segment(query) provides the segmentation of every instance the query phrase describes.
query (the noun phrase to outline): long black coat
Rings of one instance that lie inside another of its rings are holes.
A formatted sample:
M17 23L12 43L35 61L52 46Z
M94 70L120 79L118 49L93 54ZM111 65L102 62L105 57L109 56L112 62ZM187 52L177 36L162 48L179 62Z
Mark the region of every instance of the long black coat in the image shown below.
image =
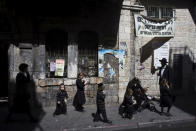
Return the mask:
M160 106L163 107L168 107L172 105L172 94L170 90L170 89L165 86L161 86L160 89Z
M97 93L96 102L97 106L97 110L101 111L105 111L105 94L103 93L104 92L98 89Z
M26 73L26 77L22 72L19 72L16 77L16 93L13 105L13 109L18 112L19 110L19 112L28 111L30 107L28 106L30 106L29 103L30 96L29 87L30 81L30 77L29 73Z
M77 107L78 105L81 106L85 104L86 100L85 96L84 91L85 84L84 83L81 79L77 79L76 81L77 91L73 101L73 106Z
M66 91L58 91L56 98L57 100L56 109L54 113L55 115L64 114L67 112L67 106L64 100L65 98L68 99L68 96ZM58 104L58 101L60 101L60 104Z
M162 66L159 70L159 77L160 75L159 80L159 84L161 84L161 81L164 79L166 79L169 83L170 84L172 80L170 79L172 78L171 74L171 70L169 66L167 64L166 67L164 71L162 77L161 75L161 71L163 67Z

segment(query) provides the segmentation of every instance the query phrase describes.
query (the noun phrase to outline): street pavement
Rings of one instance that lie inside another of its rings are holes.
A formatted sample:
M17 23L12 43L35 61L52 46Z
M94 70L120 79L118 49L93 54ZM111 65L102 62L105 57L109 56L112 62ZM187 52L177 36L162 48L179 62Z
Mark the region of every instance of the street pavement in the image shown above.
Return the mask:
M119 104L113 105L106 105L106 109L108 118L112 120L112 124L109 124L101 122L93 122L93 118L92 118L91 114L96 112L96 105L85 105L85 112L77 112L72 106L68 106L68 111L67 115L53 116L53 113L56 107L47 107L43 108L45 113L41 120L37 123L31 123L26 115L13 114L12 121L8 122L5 121L6 117L8 113L8 108L6 103L0 105L0 131L80 131L85 130L89 131L93 130L97 131L110 130L128 130L149 129L152 127L160 128L165 127L171 127L177 124L181 125L187 123L195 123L195 116L186 112L175 106L172 107L171 111L172 117L162 116L157 113L153 112L146 109L141 112L135 113L132 120L122 118L118 113ZM154 102L158 110L161 110L157 102Z

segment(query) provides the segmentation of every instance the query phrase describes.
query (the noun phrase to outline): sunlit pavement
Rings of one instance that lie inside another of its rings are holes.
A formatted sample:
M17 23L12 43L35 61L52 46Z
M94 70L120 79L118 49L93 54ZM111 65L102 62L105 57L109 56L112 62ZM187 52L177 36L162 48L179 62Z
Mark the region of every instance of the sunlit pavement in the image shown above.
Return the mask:
M150 127L155 127L159 129L166 127L170 128L179 125L183 125L186 123L191 123L195 122L195 116L184 111L175 106L172 107L171 111L172 117L162 116L154 112L150 112L149 110L144 110L135 114L133 119L129 120L130 119L123 119L118 113L118 109L119 105L110 105L106 106L107 114L109 119L112 120L112 124L110 124L99 122L93 122L93 117L90 115L96 111L96 105L85 105L85 112L79 112L75 111L73 107L69 105L67 115L62 115L54 117L52 115L56 107L44 107L45 114L41 120L37 123L31 123L28 118L24 115L13 115L11 122L5 123L5 119L8 113L6 104L2 105L1 103L0 114L0 131L56 131L79 130L77 131L86 130L130 130L130 129L134 130L153 129ZM158 103L155 102L158 110L160 110Z

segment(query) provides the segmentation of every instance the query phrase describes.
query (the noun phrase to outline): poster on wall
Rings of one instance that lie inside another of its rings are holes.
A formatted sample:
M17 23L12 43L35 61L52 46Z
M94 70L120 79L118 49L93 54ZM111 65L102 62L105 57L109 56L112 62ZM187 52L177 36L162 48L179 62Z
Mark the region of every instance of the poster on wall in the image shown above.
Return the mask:
M56 70L56 63L52 61L51 63L50 61L50 72L55 72Z
M63 76L64 72L64 66L65 62L64 59L56 59L56 67L55 76Z
M136 36L153 37L173 37L174 35L174 18L168 19L170 20L156 22L152 21L151 21L145 17L141 15L137 14L134 15L135 24Z
M117 58L119 59L119 65L122 70L123 68L124 61L125 55L125 51L123 50L119 50L105 49L101 49L100 51L99 49L98 56L98 62L99 60L98 71L99 77L104 77L104 54L108 53L113 55ZM113 75L113 71L112 69L110 74Z
M154 51L154 65L156 69L161 66L161 64L159 60L163 59L161 58L166 58L168 63L169 61L169 42L164 43L160 48L159 48L155 50Z

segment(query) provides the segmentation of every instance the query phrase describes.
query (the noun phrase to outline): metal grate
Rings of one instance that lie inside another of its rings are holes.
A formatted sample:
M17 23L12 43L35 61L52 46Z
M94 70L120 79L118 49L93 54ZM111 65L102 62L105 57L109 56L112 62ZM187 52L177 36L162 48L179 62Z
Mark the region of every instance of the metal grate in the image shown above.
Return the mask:
M55 77L55 72L51 72L50 69L50 62L55 62L57 58L58 59L64 59L65 63L64 69L64 73L63 77L66 77L67 75L67 47L66 47L62 45L60 48L56 48L48 46L47 45L46 52L46 77L51 78Z
M98 76L98 53L97 48L79 48L79 54L78 59L79 57L78 66L78 71L84 73L84 75L89 77L94 76Z
M147 10L147 16L153 18L169 18L173 17L173 9L170 7L152 7L154 6L150 7L152 6L146 8Z
M173 9L172 8L168 8L163 7L159 8L161 9L161 18L168 18L173 17Z
M159 18L159 8L157 7L147 7L147 16L154 18Z

